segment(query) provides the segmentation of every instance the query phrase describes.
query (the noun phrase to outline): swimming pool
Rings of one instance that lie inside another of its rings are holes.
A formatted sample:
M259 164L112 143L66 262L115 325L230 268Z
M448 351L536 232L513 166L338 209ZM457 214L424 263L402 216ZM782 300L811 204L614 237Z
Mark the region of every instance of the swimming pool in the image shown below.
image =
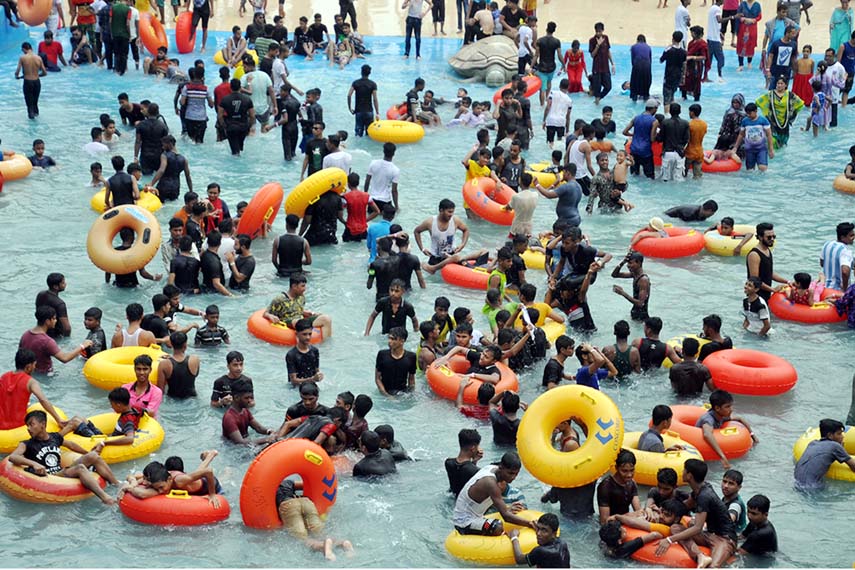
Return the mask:
M0 334L3 367L10 367L20 334L32 325L33 299L51 270L65 273L73 343L83 338L82 313L92 305L104 310L103 328L109 333L124 317L125 304L140 301L147 310L160 285L147 283L138 291L112 289L85 256L85 237L96 215L88 209L90 157L81 150L101 112L117 115L116 94L126 90L134 102L146 98L159 103L174 132L179 124L170 107L175 87L132 72L121 81L98 68L68 69L43 80L40 120L27 121L18 82L13 80L17 51L0 56L2 148L28 152L33 138L43 138L60 167L7 185L0 197L0 235L8 261L0 266L0 291L5 319ZM808 327L776 321L771 341L741 334L740 304L745 273L743 261L702 254L687 260L646 262L653 286L649 312L665 320L662 338L699 331L702 316L716 311L737 346L770 351L792 361L801 378L793 392L774 398L737 397L735 409L750 420L762 443L733 466L745 473L744 498L763 492L772 500L771 518L779 533L781 551L773 561L751 560L750 565L849 567L854 487L832 481L820 496L808 497L792 491L792 444L804 429L826 416L843 419L848 408L853 340L845 326ZM341 390L370 394L375 402L368 424L391 423L399 440L419 462L400 466L398 476L370 485L344 477L328 525L330 535L352 539L358 551L350 566L461 566L442 548L452 511L442 459L456 455L458 429L479 426L488 462L502 454L491 442L490 428L461 417L450 403L433 398L422 376L414 395L394 401L380 398L373 381L374 355L386 342L380 335L361 336L374 296L365 289L365 245L348 244L315 249L307 307L333 315L335 336L320 347L322 368L321 401L330 405ZM202 449L219 448L220 454L214 465L234 510L228 522L211 527L161 533L135 523L93 501L51 508L0 499L0 543L5 544L4 566L321 566L325 561L281 533L245 529L237 509L239 488L250 453L221 442L221 411L207 407L211 382L225 372L226 347L203 352L197 400L164 402L160 413L168 435L156 459L179 453L190 466ZM671 205L717 199L721 215L735 216L738 223L774 222L777 235L776 270L787 277L800 270L816 274L821 243L834 237L834 225L852 215L851 198L832 191L831 181L847 161L853 111L841 112L841 127L816 139L793 130L789 147L776 156L767 174L706 175L700 183L662 184L632 178L627 198L637 206L629 215L585 217L582 228L599 247L620 256L636 229ZM276 426L298 397L284 376L285 349L263 343L245 332L246 318L288 284L275 277L269 261L271 239L253 244L259 263L249 295L233 299L210 296L185 299L197 309L216 302L234 347L246 355L245 373L255 380L257 407L252 411L264 425ZM476 138L473 130L431 131L419 145L400 147L394 162L402 169L400 222L408 231L432 213L443 196L461 203L462 158ZM248 140L244 158L232 158L210 129L203 148L179 140L179 150L188 157L197 190L217 180L230 207L249 198L265 181L278 180L288 190L299 180L299 163L283 164L278 131ZM443 63L457 48L457 41L424 39L422 61L402 63L400 38L371 38L371 57L382 110L400 101L418 75L440 96L454 98L457 86L466 85L474 99L489 99L492 89L463 82ZM322 87L327 133L353 127L343 102L350 82L358 76L358 62L343 72L294 58L287 61L299 88ZM655 403L676 403L664 372L635 378L626 386L603 388L620 407L629 430L643 429ZM106 394L90 386L81 375L82 362L73 362L42 383L49 397L68 412L89 415L106 411ZM729 51L725 85L704 84L703 117L711 126L706 145L711 146L731 94L740 90L751 100L762 92L759 74L736 75ZM612 342L611 326L618 319L628 319L629 305L611 292L611 279L604 275L588 294L598 331L591 340L599 346ZM410 296L420 319L430 318L434 298L442 294L474 311L479 327L483 293L447 287L437 275ZM563 537L570 543L574 566L608 566L597 550L596 524L562 522ZM354 170L363 176L371 159L381 157L381 144L349 138ZM505 234L502 228L475 221L470 246L496 248ZM604 101L614 107L619 130L641 109L616 92ZM540 392L541 363L520 376L522 398L531 402ZM517 480L533 509L539 509L543 486L524 471ZM593 119L600 115L589 98L574 97L573 118ZM535 228L548 229L554 218L554 203L543 200L536 213ZM629 78L628 48L615 48L617 84ZM531 163L550 156L541 130L527 156ZM132 155L132 133L126 130L119 150L128 160ZM147 461L117 465L117 477L142 468ZM170 204L155 215L164 225L178 206ZM209 84L217 78L211 49L206 57ZM713 461L709 478L717 489L722 471ZM528 277L543 291L545 275L529 271ZM148 269L163 272L159 255ZM411 333L407 348L415 350L417 336ZM185 68L197 56L180 56ZM285 231L281 214L275 231ZM100 159L109 175L109 157ZM227 35L213 34L220 46ZM439 109L448 120L450 107Z

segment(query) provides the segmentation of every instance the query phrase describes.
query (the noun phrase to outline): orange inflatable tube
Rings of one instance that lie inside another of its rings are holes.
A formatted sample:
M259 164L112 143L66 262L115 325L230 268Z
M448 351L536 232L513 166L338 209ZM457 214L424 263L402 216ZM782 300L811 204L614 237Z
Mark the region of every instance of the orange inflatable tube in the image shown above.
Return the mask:
M292 346L296 345L296 331L283 324L273 324L263 316L266 309L262 309L253 313L248 320L247 327L248 331L256 337L269 343L288 346ZM323 336L320 328L314 327L310 344L318 344L323 342Z
M155 525L195 526L219 522L228 519L230 512L230 505L224 496L219 495L220 507L214 508L206 496L197 496L189 495L186 491L174 490L168 494L142 499L136 498L127 492L119 502L119 508L124 515L133 520L144 524Z
M192 53L195 48L196 34L192 26L192 12L182 12L178 17L175 27L175 36L177 48L180 54Z
M741 169L741 163L731 158L721 160L717 160L711 163L703 162L701 170L706 173L720 173L735 172ZM712 151L707 151L703 154L708 157L712 154Z
M507 211L503 209L510 201L515 193L511 188L504 184L497 190L496 183L492 178L484 177L477 177L465 183L462 190L464 201L472 211L482 218L492 223L503 226L512 226L514 215L513 211Z
M631 558L637 561L662 567L671 568L696 568L697 564L689 555L683 547L678 543L671 544L666 552L661 556L656 556L655 552L657 547L658 541L654 541L645 545L640 549L631 555ZM625 542L644 536L647 532L642 530L629 527L624 527L626 534ZM699 550L707 556L710 556L710 549L700 545Z
M168 50L168 40L162 23L155 17L147 13L141 13L139 19L139 32L140 40L152 56L156 56L159 47L166 47Z
M436 395L449 400L456 400L462 374L469 369L471 363L463 356L453 356L447 365L442 366L430 365L425 373L430 387ZM519 387L518 376L506 365L497 361L496 366L500 373L501 377L495 388L497 394L509 390L517 391ZM469 404L478 404L477 395L478 390L483 382L475 379L464 391L464 403Z
M83 486L79 479L63 477L52 475L40 476L27 472L23 467L12 465L7 456L0 464L0 489L12 498L25 502L57 504L75 502L87 499L95 495ZM62 467L70 466L81 455L64 450L61 460ZM98 477L99 484L103 489L107 484L102 478Z
M786 360L778 356L755 350L743 349L729 349L715 352L704 359L704 364L709 370L716 388L736 394L760 396L774 396L788 391L794 387L798 379L798 375L794 367Z
M30 26L38 26L44 24L51 12L52 0L19 0L17 6L19 19Z
M527 86L525 93L526 98L530 97L535 94L541 89L542 83L541 79L534 75L529 75L522 78L525 82ZM493 103L498 103L502 96L501 93L506 89L516 90L512 83L507 83L496 91L493 96Z
M654 141L651 146L652 148L654 162L654 166L661 166L662 162L663 147L663 143L658 141ZM626 142L626 143L624 148L627 154L630 154L631 139Z
M788 299L784 291L772 294L768 304L770 310L777 318L807 324L825 324L842 322L846 320L846 314L840 315L832 302L821 302L811 306L794 303ZM841 295L841 292L833 289L824 289L820 296L823 301L829 296L833 294Z
M692 256L700 252L704 247L705 242L703 234L693 229L681 227L665 227L669 238L644 238L635 244L634 249L647 257L656 258L678 258Z
M441 276L446 283L466 288L482 290L486 290L489 281L489 277L492 270L488 270L481 267L474 267L468 264L451 263L444 266L441 270Z
M323 448L311 441L302 439L290 439L277 442L264 449L251 463L246 473L241 487L240 500L241 515L246 526L259 529L277 528L282 526L275 500L277 488L283 479L297 474L303 482L303 495L312 501L320 514L324 514L334 505L337 495L337 478L333 462Z
M394 105L387 110L386 115L387 119L392 120L401 120L407 113L407 103L405 102L398 105Z
M719 456L706 441L703 436L703 429L694 426L697 421L708 409L700 406L670 405L673 413L671 431L676 432L685 441L696 447L705 461L718 460ZM753 444L749 431L744 425L738 422L726 422L722 428L714 430L715 439L728 459L743 457L751 448Z
M270 182L261 187L252 198L240 220L236 234L248 234L253 240L261 235L264 222L272 226L284 198L284 190L279 182Z

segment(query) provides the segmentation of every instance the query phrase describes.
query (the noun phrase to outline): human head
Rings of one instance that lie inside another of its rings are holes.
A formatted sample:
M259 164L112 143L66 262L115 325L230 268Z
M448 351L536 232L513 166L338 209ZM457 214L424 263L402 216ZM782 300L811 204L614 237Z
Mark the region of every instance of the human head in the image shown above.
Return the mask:
M458 433L458 440L460 451L468 454L472 457L479 455L480 449L481 436L477 430L465 428L460 430Z
M672 497L663 501L660 507L661 515L661 523L668 525L671 525L680 521L680 519L688 513L688 509L683 502L676 498Z
M845 428L844 424L836 420L830 419L824 419L819 422L820 439L833 439L840 434L841 438Z
M683 339L682 347L684 356L689 357L693 357L697 356L699 349L699 343L697 339L690 337Z
M758 109L756 104L752 102L745 105L745 112L747 113L750 118L754 119L756 118Z
M633 479L635 470L636 458L633 452L623 448L619 453L615 461L616 473L625 482Z
M670 407L666 405L661 404L654 406L652 413L652 422L653 426L658 428L667 429L670 425L673 413Z
M502 394L502 400L501 398L503 412L512 414L516 413L519 409L520 405L520 400L519 395L512 391L508 390Z
M710 314L703 318L703 331L705 336L710 336L710 332L718 334L721 329L721 323L722 325L721 317L716 314Z
M684 464L684 478L688 483L690 480L699 485L703 483L706 477L709 468L703 460L691 458L693 459L687 459Z
M353 412L360 417L364 418L367 414L372 409L373 405L373 401L367 394L361 394L356 396L353 406Z
M536 525L536 535L538 545L545 545L551 543L555 538L559 529L559 519L554 513L545 513L538 518Z
M749 521L756 526L760 526L767 521L771 504L769 498L762 494L758 494L751 497L747 503L747 513Z
M725 497L729 497L738 494L741 489L743 481L743 475L740 471L733 469L729 469L723 474L721 486L722 492Z
M657 474L657 486L662 496L667 497L672 496L674 490L678 484L678 474L673 468L667 467L658 469Z
M380 437L375 431L367 430L360 435L360 443L364 450L365 454L369 454L377 452L380 448Z
M650 334L657 335L660 333L662 326L662 320L658 317L649 317L644 320L644 327L645 335L649 336Z
M744 291L747 296L754 295L758 294L762 287L762 280L758 277L749 277L746 281L744 288Z
M678 44L682 42L684 36L682 32L680 31L674 31L672 34L672 43L674 44Z
M616 520L609 520L600 527L599 534L600 539L607 548L617 548L620 544L625 532L621 523Z
M732 409L733 397L729 392L722 390L715 390L710 395L709 400L712 410L717 414L723 417L730 417Z
M855 224L848 222L841 222L836 227L837 242L838 241L848 244L852 244L855 239ZM853 151L850 148L850 153Z
M701 206L701 215L705 217L709 217L713 215L717 212L718 208L717 202L713 200L706 200Z
M146 465L143 471L143 477L149 484L149 486L160 494L167 494L171 489L172 485L171 476L166 466L160 462L154 461Z
M375 427L373 431L380 437L380 448L389 449L394 442L394 428L388 424L382 424Z
M56 311L53 307L45 305L41 305L36 308L35 315L37 325L41 326L45 326L48 322L56 319Z
M311 411L316 409L318 405L319 389L316 383L311 381L300 383L300 396L302 404L307 410Z
M521 462L519 456L516 452L510 451L504 454L498 464L498 468L496 471L496 479L500 482L504 482L511 483L518 475L521 468Z
M130 393L125 387L118 387L110 391L107 398L116 411L116 407L121 407L123 408L129 406L130 402Z

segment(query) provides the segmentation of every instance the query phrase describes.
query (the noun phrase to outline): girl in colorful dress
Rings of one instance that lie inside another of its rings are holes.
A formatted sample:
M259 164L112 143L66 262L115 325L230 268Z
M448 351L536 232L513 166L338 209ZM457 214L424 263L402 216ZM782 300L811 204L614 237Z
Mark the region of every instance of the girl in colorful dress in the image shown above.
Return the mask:
M571 45L571 49L566 51L563 60L570 86L567 93L575 93L584 91L582 84L582 78L587 72L584 55L580 48L580 41L574 40Z
M737 36L737 52L739 65L736 71L740 72L743 70L744 58L748 58L748 69L752 68L751 66L757 43L758 31L757 22L762 18L762 8L759 1L755 0L743 0L740 4L738 9L737 16L739 20L739 24Z

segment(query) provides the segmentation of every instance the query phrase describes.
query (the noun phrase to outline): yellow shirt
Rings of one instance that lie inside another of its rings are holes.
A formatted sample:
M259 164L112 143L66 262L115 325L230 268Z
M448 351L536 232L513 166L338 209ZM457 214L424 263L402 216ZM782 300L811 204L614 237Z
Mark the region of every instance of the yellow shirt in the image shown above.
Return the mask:
M469 159L469 165L466 172L466 182L479 177L490 177L491 170L490 170L489 166L482 166L475 160Z
M703 120L697 119L693 119L689 121L690 138L685 153L685 158L691 161L703 161L703 140L707 131L707 124Z
M522 8L526 11L533 11L537 9L537 0L524 0Z

